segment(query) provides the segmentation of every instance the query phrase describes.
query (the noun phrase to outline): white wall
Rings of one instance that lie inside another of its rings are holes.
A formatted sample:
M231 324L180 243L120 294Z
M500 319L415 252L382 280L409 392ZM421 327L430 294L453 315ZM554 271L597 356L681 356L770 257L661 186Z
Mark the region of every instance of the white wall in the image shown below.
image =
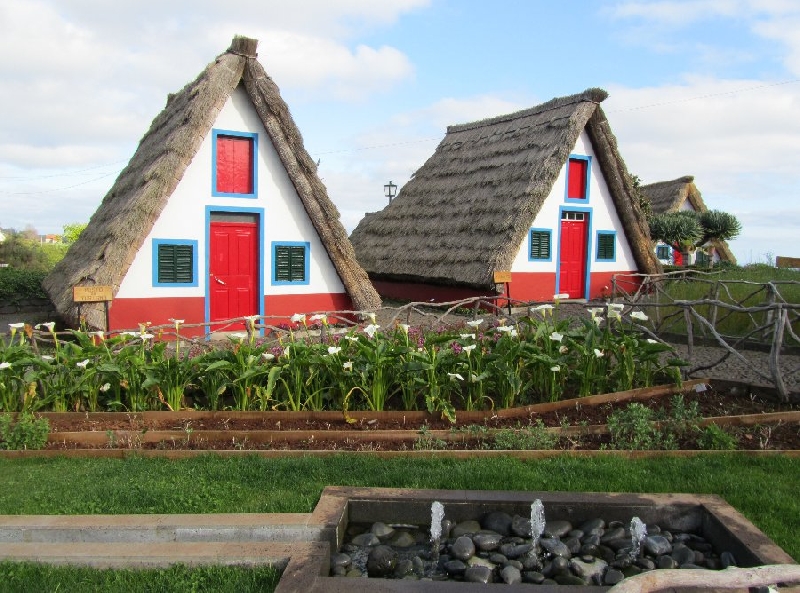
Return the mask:
M529 240L526 234L512 265L512 272L555 272L558 261L558 232L560 224L560 206L591 209L589 247L590 256L589 261L590 272L605 272L636 269L636 264L608 188L588 136L584 129L570 154L592 157L590 174L588 203L567 202L565 198L566 190L566 162L562 167L549 195L530 227L540 229L552 229L552 239L551 243L552 261L548 262L529 261ZM615 261L595 261L596 251L596 236L598 231L616 231Z
M212 197L212 135L210 130L200 148L136 257L115 298L178 297L205 297L207 284L206 269L207 252L206 239L206 206L225 208L234 207L263 209L263 291L265 295L282 294L342 293L344 288L263 126L244 89L240 85L223 107L213 128L258 134L257 183L257 198ZM198 241L198 287L152 287L152 238L165 239L188 239ZM271 286L272 255L270 247L272 241L310 241L309 285Z

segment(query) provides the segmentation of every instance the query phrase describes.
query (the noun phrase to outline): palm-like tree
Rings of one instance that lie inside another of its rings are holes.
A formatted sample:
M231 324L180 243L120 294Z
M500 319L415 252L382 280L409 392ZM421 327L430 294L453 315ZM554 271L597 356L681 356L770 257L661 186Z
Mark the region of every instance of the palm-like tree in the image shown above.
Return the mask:
M689 262L689 253L714 241L726 241L737 237L741 231L741 224L735 216L726 212L715 210L699 213L694 211L686 210L655 215L649 220L651 239L674 246L678 245L684 255L684 261Z

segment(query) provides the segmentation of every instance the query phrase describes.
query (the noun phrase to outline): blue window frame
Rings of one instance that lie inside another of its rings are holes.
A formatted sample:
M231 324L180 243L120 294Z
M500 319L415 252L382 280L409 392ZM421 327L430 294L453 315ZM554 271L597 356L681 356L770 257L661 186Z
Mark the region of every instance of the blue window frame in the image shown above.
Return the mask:
M669 245L660 244L662 245L657 245L656 249L656 253L657 259L662 260L669 261L671 258L671 249Z
M276 286L283 285L307 285L311 282L309 276L310 268L310 242L272 242L272 279L271 284Z
M552 261L552 229L532 228L529 233L529 244L528 257L529 261Z
M588 203L590 198L589 191L591 175L592 156L571 154L567 161L566 173L565 202L572 203Z
M164 239L152 239L152 286L157 287L187 287L198 286L197 257L198 241L194 240Z
M597 231L596 248L596 261L607 261L611 262L616 261L616 231Z
M212 129L212 178L211 183L212 195L218 197L256 198L258 185L257 167L258 155L258 134L245 132L219 129ZM242 139L246 139L250 141L251 145L251 149L249 157L249 163L241 163L237 166L241 167L244 166L249 167L251 190L250 192L228 192L218 190L218 166L221 156L218 152L221 143L225 138Z

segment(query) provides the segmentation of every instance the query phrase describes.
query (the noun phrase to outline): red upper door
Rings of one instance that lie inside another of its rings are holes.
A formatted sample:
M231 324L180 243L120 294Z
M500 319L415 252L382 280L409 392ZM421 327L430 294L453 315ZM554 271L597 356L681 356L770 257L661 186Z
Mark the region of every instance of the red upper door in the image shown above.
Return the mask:
M560 269L558 293L563 294L568 294L570 299L585 298L585 287L587 258L588 220L589 214L584 212L562 211L561 232L559 255L559 265Z
M226 222L213 220L210 224L210 259L209 268L210 322L258 314L258 222ZM245 326L241 323L226 329L238 329Z

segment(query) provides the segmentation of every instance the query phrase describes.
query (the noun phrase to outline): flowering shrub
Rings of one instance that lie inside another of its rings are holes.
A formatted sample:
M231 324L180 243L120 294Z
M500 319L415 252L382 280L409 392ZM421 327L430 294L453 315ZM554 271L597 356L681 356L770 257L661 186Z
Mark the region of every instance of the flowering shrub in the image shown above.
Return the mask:
M0 411L71 410L178 410L192 404L195 408L250 410L347 410L426 409L454 420L456 409L469 410L492 409L633 388L663 382L679 382L681 361L670 357L671 347L649 336L647 315L636 310L623 316L622 306L614 304L588 310L589 317L578 320L558 319L555 305L540 305L519 319L473 319L456 328L424 330L400 323L384 329L371 318L366 324L345 330L329 326L326 315L294 315L285 332L270 341L258 337L254 318L247 318L247 332L228 334L227 343L200 351L180 345L181 320L173 320L176 340L165 341L144 322L138 331L107 337L100 333L70 332L68 340L55 334L52 323L31 328L12 323L7 339L0 341ZM53 343L45 355L30 340L39 337Z

